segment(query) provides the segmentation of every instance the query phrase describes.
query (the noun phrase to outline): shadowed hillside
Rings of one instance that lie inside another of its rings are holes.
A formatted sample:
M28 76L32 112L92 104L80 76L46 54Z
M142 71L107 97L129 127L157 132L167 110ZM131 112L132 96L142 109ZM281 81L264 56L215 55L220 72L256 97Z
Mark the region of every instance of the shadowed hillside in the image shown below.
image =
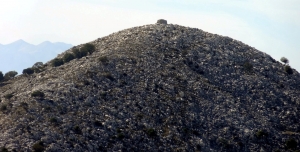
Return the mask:
M300 75L294 68L289 75L284 69L284 65L276 61L270 56L236 40L218 35L205 32L199 29L180 26L161 21L159 23L126 29L98 39L87 44L76 46L66 51L44 65L40 73L24 74L2 83L0 89L1 102L0 107L0 145L3 149L21 151L144 151L256 151L294 151L300 148L300 118ZM66 54L71 54L75 59L59 64L59 59L66 61ZM81 55L84 49L86 54Z

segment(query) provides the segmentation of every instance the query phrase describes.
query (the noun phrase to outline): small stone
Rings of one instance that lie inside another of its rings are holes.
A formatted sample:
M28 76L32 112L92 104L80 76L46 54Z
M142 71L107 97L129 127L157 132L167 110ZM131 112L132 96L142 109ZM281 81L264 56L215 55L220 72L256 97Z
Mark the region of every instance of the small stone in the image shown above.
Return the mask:
M157 22L157 24L167 24L167 20L161 19L160 18Z

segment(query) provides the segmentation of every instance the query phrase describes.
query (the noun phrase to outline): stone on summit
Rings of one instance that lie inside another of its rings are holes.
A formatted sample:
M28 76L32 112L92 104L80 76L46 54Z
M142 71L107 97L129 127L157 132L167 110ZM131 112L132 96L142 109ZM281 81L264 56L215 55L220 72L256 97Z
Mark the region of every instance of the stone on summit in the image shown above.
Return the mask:
M160 18L157 22L157 24L167 24L167 20L161 19Z

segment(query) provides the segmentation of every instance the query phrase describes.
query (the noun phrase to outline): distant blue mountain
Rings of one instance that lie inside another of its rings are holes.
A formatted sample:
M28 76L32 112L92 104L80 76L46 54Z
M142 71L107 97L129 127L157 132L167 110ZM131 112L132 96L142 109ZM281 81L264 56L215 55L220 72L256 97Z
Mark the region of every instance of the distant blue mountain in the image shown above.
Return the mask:
M3 73L4 74L9 71L17 71L19 75L20 74L22 73L23 69L30 67L35 63L38 62L42 62L44 63L54 58L59 54L72 47L72 46L73 45L60 42L53 43L48 41L43 42L40 44L36 45L30 44L26 42L23 40L19 40L12 43L6 45L0 44L0 69Z

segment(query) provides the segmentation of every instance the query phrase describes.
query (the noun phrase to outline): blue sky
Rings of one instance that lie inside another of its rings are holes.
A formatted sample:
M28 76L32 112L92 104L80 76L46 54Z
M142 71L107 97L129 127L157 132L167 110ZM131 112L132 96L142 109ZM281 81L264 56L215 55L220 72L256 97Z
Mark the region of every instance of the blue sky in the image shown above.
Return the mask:
M291 67L300 71L300 0L227 0L146 0L148 1L140 0L0 0L0 44L7 44L15 41L21 39L33 44L38 44L44 41L48 40L52 42L63 42L75 45L88 42L100 37L131 27L155 23L157 19L162 18L168 20L168 23L181 25L196 28L219 35L228 36L241 41L257 49L270 55L278 61L282 56L289 58Z

